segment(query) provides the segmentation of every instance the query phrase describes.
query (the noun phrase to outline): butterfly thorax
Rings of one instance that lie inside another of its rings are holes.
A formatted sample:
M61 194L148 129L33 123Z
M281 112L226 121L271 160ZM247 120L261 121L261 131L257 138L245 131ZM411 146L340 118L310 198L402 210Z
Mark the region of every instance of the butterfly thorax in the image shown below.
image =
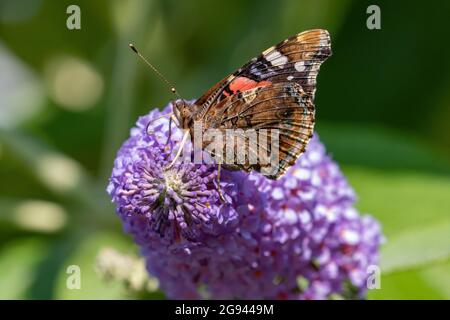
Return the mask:
M189 129L192 127L194 120L194 115L195 115L198 108L195 104L182 99L177 99L179 100L172 101L172 108L175 116L178 121L180 128L185 129Z

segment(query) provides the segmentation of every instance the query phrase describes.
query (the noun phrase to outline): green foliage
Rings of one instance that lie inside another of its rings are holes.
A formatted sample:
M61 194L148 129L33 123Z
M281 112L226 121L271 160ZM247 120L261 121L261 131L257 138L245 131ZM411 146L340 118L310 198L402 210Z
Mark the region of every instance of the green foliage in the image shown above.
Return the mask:
M45 241L24 235L20 239L14 240L4 243L0 252L0 271L2 276L0 282L0 299L23 299L27 297L27 292L31 287L35 278L35 272L43 255L46 255L48 249L46 245Z
M64 262L64 267L59 270L56 279L56 285L54 293L55 298L60 299L115 299L128 298L124 288L119 283L103 281L95 270L95 264L96 258L100 250L105 247L109 247L113 245L116 249L130 251L130 245L121 237L115 234L100 233L98 234L88 234L84 235L77 247L67 258ZM81 272L81 289L69 290L66 285L67 276L66 269L70 265L79 265Z
M450 299L450 277L450 164L448 120L450 115L449 62L450 43L444 40L449 2L441 1L423 11L412 4L379 0L382 14L382 30L370 31L365 26L367 1L310 0L306 1L225 1L212 4L208 0L188 1L78 1L82 14L82 30L70 32L65 26L67 1L29 1L29 5L17 7L13 1L1 1L0 6L0 62L10 67L0 72L0 299L48 299L163 298L161 292L129 294L120 284L102 280L94 268L98 250L111 246L127 253L137 253L131 240L124 235L105 190L115 153L137 117L153 107L165 105L172 97L164 85L128 51L128 42L134 42L176 85L187 99L198 96L207 88L262 50L290 35L309 28L327 28L331 31L334 56L325 63L319 75L317 95L317 130L331 155L341 166L358 195L358 209L374 216L381 222L386 238L381 257L381 289L368 292L371 299ZM80 265L82 273L82 290L67 290L67 266ZM25 224L23 218L42 210L45 221L53 228L43 228L39 220ZM62 93L57 89L65 69L69 70L68 83ZM74 60L89 71L79 74L80 67L69 69Z

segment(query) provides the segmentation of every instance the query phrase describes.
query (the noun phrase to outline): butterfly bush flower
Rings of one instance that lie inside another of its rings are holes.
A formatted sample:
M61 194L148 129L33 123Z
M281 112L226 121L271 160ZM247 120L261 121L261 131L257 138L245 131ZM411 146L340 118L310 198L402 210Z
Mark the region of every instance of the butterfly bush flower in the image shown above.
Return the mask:
M169 298L182 299L210 298L257 299L327 299L336 297L363 298L366 292L367 267L378 263L378 251L382 238L379 224L369 216L360 216L354 207L355 194L336 164L327 155L317 135L312 138L305 152L283 177L276 181L270 180L259 174L223 170L220 184L227 202L221 201L217 188L217 167L213 165L200 165L183 162L165 170L181 138L181 131L173 126L169 141L169 121L165 118L153 122L148 129L154 133L146 134L147 124L162 113L153 110L149 115L140 118L130 137L119 150L107 190L116 206L126 232L132 235L146 261L148 272L159 279L160 286ZM169 113L168 107L162 112Z

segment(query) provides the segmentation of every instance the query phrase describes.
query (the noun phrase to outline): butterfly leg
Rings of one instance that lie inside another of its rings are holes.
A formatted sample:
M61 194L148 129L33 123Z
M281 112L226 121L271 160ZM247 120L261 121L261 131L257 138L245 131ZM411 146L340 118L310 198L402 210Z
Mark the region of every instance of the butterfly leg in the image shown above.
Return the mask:
M222 203L225 203L226 201L223 195L223 193L221 187L220 180L221 182L221 169L222 165L220 162L218 165L217 182L217 186L220 199Z
M169 131L166 143L165 145L167 146L169 143L171 138L172 126L172 120L173 122L172 115L169 119Z
M169 124L169 132L168 137L166 142L166 146L168 145L171 139L172 129L172 122L174 122L179 128L180 126L180 125L177 119L173 113L172 113L168 115L170 115Z
M189 130L186 130L184 134L178 150L175 156L171 162L166 168L166 170L171 168L175 163L180 156L183 150L184 146L185 145L190 134Z
M150 125L159 120L166 117L170 117L172 120L172 116L174 116L174 113L168 113L170 114L165 114L156 118L153 119L148 122L146 127L146 131L147 135L153 134L155 132L149 130Z

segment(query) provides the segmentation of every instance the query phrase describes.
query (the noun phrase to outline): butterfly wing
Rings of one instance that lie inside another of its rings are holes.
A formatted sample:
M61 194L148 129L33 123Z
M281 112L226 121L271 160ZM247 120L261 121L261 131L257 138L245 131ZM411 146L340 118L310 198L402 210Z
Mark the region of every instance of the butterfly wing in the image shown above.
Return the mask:
M232 74L228 76L214 86L195 102L195 105L199 107L198 118L206 114L211 107L231 95L258 87L267 86L276 83L283 83L290 82L299 84L307 95L314 99L314 95L316 86L316 79L321 63L327 59L331 54L331 43L328 31L320 29L316 29L303 32L289 38L278 44L267 49L260 55L256 57Z
M313 133L315 109L313 103L316 85L316 79L321 63L331 55L330 38L326 30L317 29L300 33L268 49L232 74L218 83L194 103L197 107L196 120L201 120L205 129L216 129L222 131L222 136L226 136L228 129L233 129L234 134L232 146L227 139L220 155L221 161L226 163L228 168L261 172L271 179L277 179L291 166L304 151ZM227 154L232 149L233 165L228 161ZM249 138L254 132L257 136L256 143L252 143ZM204 145L204 149L208 150L208 145ZM276 156L268 159L267 155Z
M204 120L205 130L212 128L221 131L224 143L223 153L219 156L229 169L236 169L261 172L269 178L276 179L283 175L288 168L293 165L300 154L304 152L306 146L313 134L314 122L314 106L310 97L299 84L292 82L283 82L264 87L259 87L237 94L232 95L224 99L207 113ZM225 161L230 155L231 150L233 165L229 165L230 161ZM232 143L228 139L230 131L234 134ZM207 142L203 147L208 150ZM251 137L256 138L251 142Z

